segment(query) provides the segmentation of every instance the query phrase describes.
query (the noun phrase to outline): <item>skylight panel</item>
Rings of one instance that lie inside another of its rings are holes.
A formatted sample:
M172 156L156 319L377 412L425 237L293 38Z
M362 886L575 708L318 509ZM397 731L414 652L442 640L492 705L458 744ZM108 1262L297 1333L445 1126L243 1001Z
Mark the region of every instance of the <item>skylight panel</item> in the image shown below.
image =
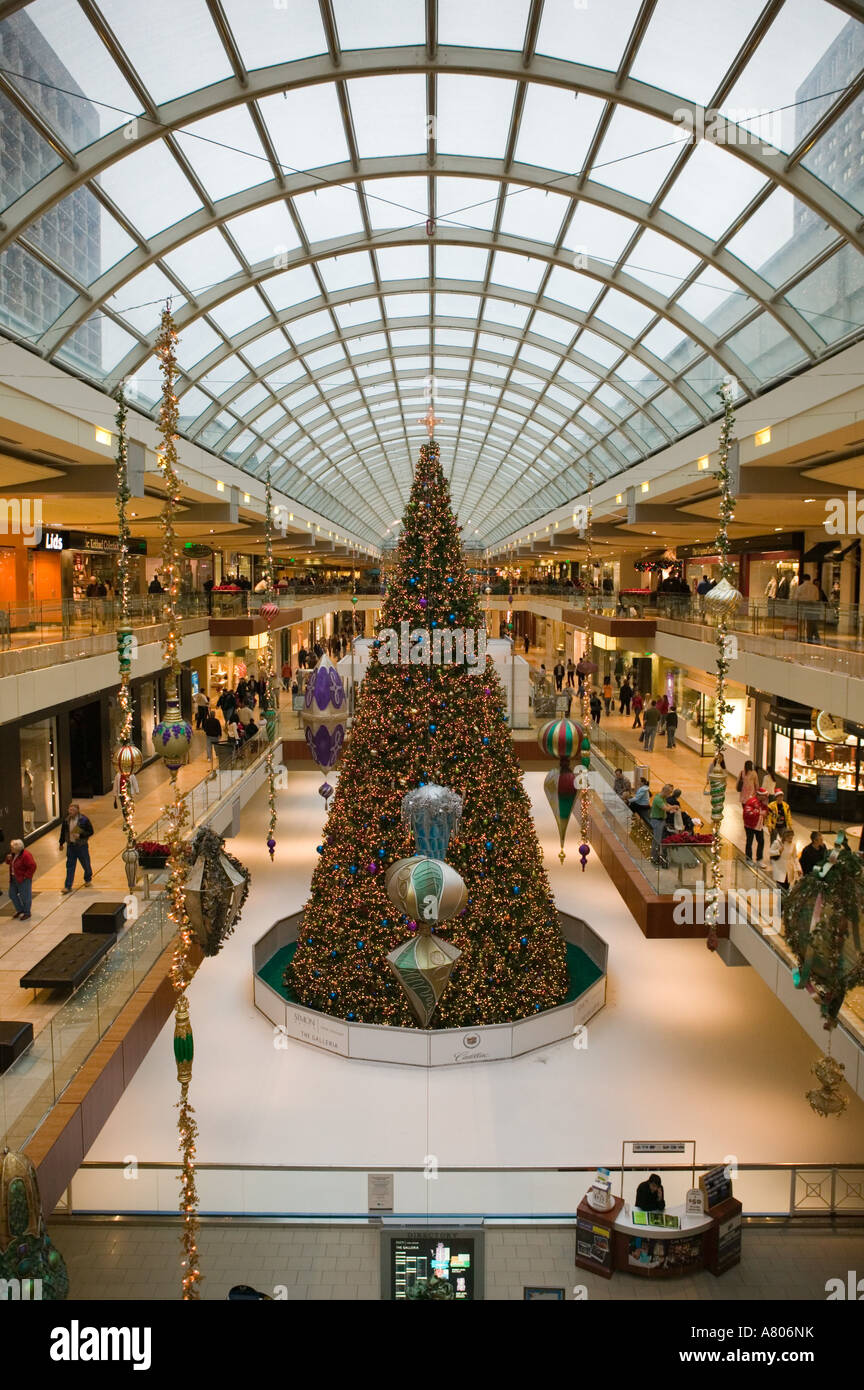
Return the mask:
M210 317L226 334L232 335L260 321L269 317L260 297L255 289L249 288L234 295L210 311Z
M276 308L280 311L320 297L320 289L313 270L308 266L301 266L271 277L263 283L263 289Z
M492 78L444 74L438 80L437 146L441 152L495 158L504 156L516 87L513 82Z
M358 149L361 158L375 158L393 155L424 153L427 145L426 81L423 75L406 74L391 76L379 76L350 80L347 86Z
M375 229L412 227L424 224L428 217L428 182L422 178L389 178L385 179L366 180L362 186L366 194L368 214L371 226Z
M303 193L294 198L294 206L300 218L308 241L311 242L362 233L363 225L356 194L351 187L341 187L320 188L314 192Z
M286 255L298 249L301 243L293 222L284 204L276 202L249 211L227 222L226 229L236 241L240 250L251 265L268 262L275 268L284 267Z
M217 200L269 180L273 177L272 167L262 147L253 122L246 108L242 106L228 109L184 127L176 135L177 142L211 199Z

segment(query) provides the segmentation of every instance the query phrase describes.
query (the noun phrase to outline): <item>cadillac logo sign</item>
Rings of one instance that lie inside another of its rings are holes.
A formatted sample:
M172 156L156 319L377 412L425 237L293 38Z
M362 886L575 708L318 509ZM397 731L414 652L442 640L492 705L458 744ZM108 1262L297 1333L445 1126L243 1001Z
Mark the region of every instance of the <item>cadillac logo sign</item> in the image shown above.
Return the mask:
M463 1036L462 1040L463 1046L467 1049L473 1049L480 1045L481 1039L480 1035L474 1033L470 1033Z

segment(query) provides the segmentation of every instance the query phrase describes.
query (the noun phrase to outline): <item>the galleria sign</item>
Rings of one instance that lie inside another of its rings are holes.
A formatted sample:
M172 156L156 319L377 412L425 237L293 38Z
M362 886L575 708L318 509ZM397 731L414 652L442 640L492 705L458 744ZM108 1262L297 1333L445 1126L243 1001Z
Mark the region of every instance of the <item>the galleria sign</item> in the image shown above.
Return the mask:
M408 621L402 621L399 632L392 628L382 629L378 635L377 659L382 664L425 665L464 665L477 669L484 669L487 655L487 635L485 627L478 629L411 629Z

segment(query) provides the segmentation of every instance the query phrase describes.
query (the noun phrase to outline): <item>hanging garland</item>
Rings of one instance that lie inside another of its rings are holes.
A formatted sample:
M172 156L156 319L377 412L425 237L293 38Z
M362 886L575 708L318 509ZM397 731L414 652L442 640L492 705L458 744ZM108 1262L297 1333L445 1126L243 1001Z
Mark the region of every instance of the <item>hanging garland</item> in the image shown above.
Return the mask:
M588 733L592 720L588 679L587 674L582 683L582 720L585 732L582 742L581 765L582 763L580 803L580 829L581 841L579 848L582 869L584 872L590 849L589 837L590 827L590 794L588 776L590 764L590 738ZM593 472L589 472L586 523L587 566L589 578L593 576L593 519L592 496L594 477ZM589 593L588 605L590 609L594 597Z
M123 853L130 890L134 887L137 876L138 856L135 846L134 803L129 784L130 777L140 770L143 760L141 752L132 742L133 714L130 686L131 663L134 638L130 620L129 528L127 510L131 497L128 481L128 459L126 425L128 413L122 383L115 392L117 407L115 419L118 440L116 460L116 501L119 545L118 566L120 611L117 641L120 682L118 702L121 713L119 744L114 756L115 765L120 775L119 799L127 845Z
M712 833L710 857L711 879L705 898L705 920L708 930L706 945L712 952L718 948L717 926L722 893L721 826L725 801L726 777L723 761L725 738L725 720L732 707L726 700L726 685L729 667L727 640L729 618L735 611L742 595L729 583L734 572L729 560L729 523L734 515L735 499L732 494L729 455L734 439L735 417L733 405L734 382L726 378L720 390L724 414L720 432L718 466L715 474L720 490L720 515L715 544L720 561L720 580L705 597L706 609L716 614L716 708L713 736L715 756L708 779L708 791L711 799Z
M278 611L275 599L273 546L273 521L271 472L268 465L265 487L265 522L266 560L265 577L267 584L265 599L260 611L267 619L267 635L265 655L265 720L268 736L266 761L269 811L267 845L271 862L274 858L276 845L275 832L277 821L276 789L273 746L278 726L278 712L276 708L272 621Z
M168 630L163 642L163 660L167 669L166 714L154 731L154 748L166 766L170 779L170 803L165 807L170 853L169 914L178 931L170 975L175 991L175 1027L174 1048L180 1092L178 1127L182 1158L180 1208L182 1219L182 1299L197 1300L201 1277L198 1258L198 1200L195 1175L197 1127L188 1097L194 1047L186 992L195 972L192 956L194 937L186 908L186 884L189 866L184 837L189 813L176 781L179 768L187 762L193 732L180 713L177 681L180 672L177 605L180 583L180 564L176 525L177 509L182 495L177 468L178 400L176 392L177 364L177 332L169 301L162 313L160 333L155 346L164 384L158 426L161 439L158 460L167 495L161 513L164 608Z

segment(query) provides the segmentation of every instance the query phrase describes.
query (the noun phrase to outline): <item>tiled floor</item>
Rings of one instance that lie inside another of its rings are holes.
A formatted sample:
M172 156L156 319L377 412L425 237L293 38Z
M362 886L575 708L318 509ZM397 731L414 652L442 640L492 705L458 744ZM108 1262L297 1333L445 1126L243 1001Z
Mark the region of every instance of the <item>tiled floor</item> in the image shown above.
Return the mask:
M575 1267L573 1228L495 1228L487 1230L485 1242L487 1300L522 1300L525 1286L565 1288L567 1299L574 1297L574 1286L584 1286L589 1300L737 1300L748 1302L769 1299L823 1301L828 1278L846 1279L848 1270L864 1270L864 1231L747 1228L744 1233L742 1263L718 1279L705 1271L688 1278L655 1282L620 1273L609 1281ZM365 1226L306 1227L215 1220L202 1225L199 1242L203 1299L222 1300L232 1285L242 1283L284 1300L377 1300L380 1296L380 1230ZM176 1223L84 1223L73 1220L52 1222L50 1234L70 1270L71 1298L89 1300L176 1300L180 1278L178 1227Z

